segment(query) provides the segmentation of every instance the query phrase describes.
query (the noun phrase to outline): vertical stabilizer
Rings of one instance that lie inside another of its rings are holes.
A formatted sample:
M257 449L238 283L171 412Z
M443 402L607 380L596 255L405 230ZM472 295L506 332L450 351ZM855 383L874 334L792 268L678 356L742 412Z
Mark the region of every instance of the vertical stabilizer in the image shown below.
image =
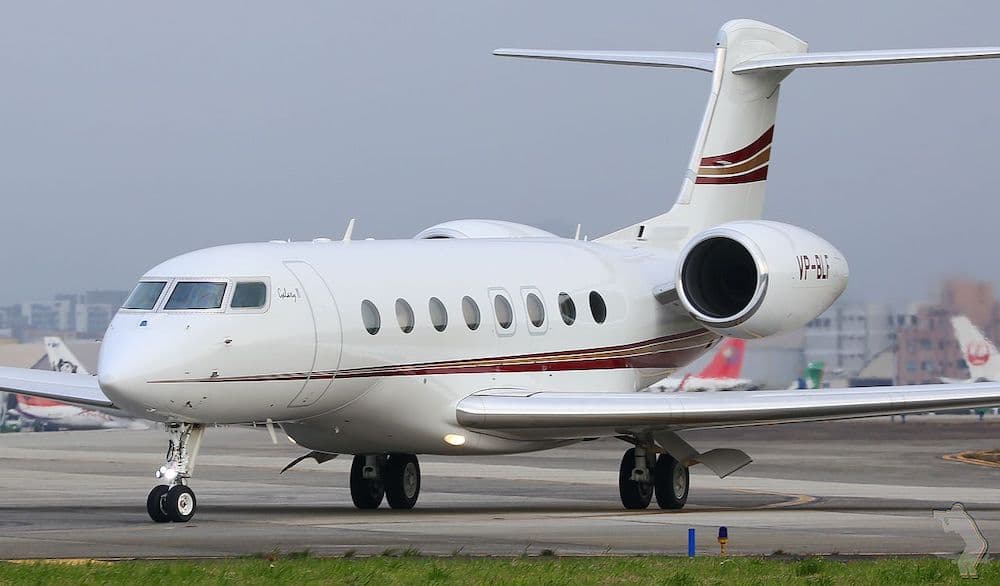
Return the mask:
M1000 380L1000 356L995 346L971 321L968 317L961 315L952 317L951 322L964 359L969 369L971 378L975 380L985 380L996 381Z
M90 374L80 361L59 337L45 337L44 342L48 359L51 367L53 371L70 372L80 374Z
M719 31L714 53L655 51L516 49L497 49L496 55L547 60L707 71L712 73L711 91L689 164L676 202L668 212L619 230L598 240L645 241L656 246L680 248L695 234L707 228L730 221L759 219L762 213L780 83L789 73L799 68L849 67L1000 58L1000 47L978 47L844 51L809 53L807 44L790 33L763 22L743 19L726 22Z
M808 44L775 26L752 20L735 20L726 23L719 32L716 47L711 92L679 195L673 207L666 213L608 235L606 239L643 239L663 245L681 246L692 235L704 229L727 221L761 218L775 122L780 83L791 71L785 70L738 74L732 72L736 65L756 58L806 54Z
M699 374L698 378L715 379L738 379L741 373L745 351L745 341L741 339L729 338L718 348L712 360Z

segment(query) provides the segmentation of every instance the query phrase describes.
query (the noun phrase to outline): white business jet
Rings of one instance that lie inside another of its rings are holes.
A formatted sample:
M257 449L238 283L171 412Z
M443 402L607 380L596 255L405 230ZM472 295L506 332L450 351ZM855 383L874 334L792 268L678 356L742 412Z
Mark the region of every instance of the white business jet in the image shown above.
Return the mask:
M844 291L849 273L845 258L833 245L800 227L760 220L780 82L796 68L865 65L1000 57L1000 48L808 53L806 43L772 25L738 19L722 26L713 53L499 50L499 55L703 70L711 76L710 97L678 199L668 212L589 242L564 239L531 227L484 220L455 221L432 227L411 240L280 242L233 245L196 251L165 261L146 272L105 334L96 378L67 373L0 368L0 389L100 407L166 423L170 449L146 504L154 521L188 521L197 505L189 485L203 432L208 425L258 423L277 427L321 462L339 453L355 455L349 479L353 501L359 508L413 508L421 488L417 454L508 454L556 447L590 438L614 436L631 445L620 462L620 501L629 509L646 508L654 495L660 508L681 509L689 495L689 466L702 463L722 477L746 465L751 459L739 449L697 450L681 437L683 430L846 418L1000 404L1000 385L991 383L864 389L665 394L636 392L698 357L723 336L752 339L799 328L825 310Z

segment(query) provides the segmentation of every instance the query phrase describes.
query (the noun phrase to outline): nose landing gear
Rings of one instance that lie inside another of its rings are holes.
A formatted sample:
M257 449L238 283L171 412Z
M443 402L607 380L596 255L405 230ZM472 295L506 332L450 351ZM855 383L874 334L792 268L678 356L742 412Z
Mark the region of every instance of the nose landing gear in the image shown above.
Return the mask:
M392 509L410 509L414 507L418 499L420 488L420 470L417 457L412 454L393 453L387 456L379 455L356 455L352 463L350 479L351 497L356 507L360 509L377 509L385 498Z
M174 522L188 522L194 515L197 508L197 501L193 491L187 485L187 481L191 477L204 429L203 424L177 423L170 423L167 428L169 435L169 443L164 465L156 472L156 477L164 480L168 483L157 485L151 490L147 498L147 512L152 520L159 523Z

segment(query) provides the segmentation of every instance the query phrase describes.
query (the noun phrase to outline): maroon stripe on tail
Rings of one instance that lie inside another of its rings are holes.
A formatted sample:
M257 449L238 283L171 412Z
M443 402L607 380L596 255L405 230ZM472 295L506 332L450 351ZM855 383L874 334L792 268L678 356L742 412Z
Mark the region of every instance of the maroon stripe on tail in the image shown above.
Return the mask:
M731 176L697 176L695 184L741 184L765 180L767 178L768 166L764 166L744 174Z
M751 144L739 150L726 154L701 158L700 166L717 166L727 164L734 164L739 163L751 157L761 151L762 149L771 144L773 137L774 127L773 125Z

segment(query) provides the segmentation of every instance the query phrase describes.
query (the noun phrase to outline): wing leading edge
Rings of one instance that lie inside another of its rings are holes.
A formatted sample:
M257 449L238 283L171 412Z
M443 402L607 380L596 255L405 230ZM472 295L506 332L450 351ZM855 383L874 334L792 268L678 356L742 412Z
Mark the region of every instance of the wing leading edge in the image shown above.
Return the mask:
M535 392L519 390L487 390L468 396L457 404L457 421L465 427L520 438L577 438L649 431L744 426L854 418L1000 405L1000 383L957 384L790 391L740 391L720 393L680 394L637 393Z
M96 376L72 373L20 368L0 367L0 392L8 392L51 399L78 406L90 408L100 408L105 411L116 410L113 402L108 399L101 390Z

